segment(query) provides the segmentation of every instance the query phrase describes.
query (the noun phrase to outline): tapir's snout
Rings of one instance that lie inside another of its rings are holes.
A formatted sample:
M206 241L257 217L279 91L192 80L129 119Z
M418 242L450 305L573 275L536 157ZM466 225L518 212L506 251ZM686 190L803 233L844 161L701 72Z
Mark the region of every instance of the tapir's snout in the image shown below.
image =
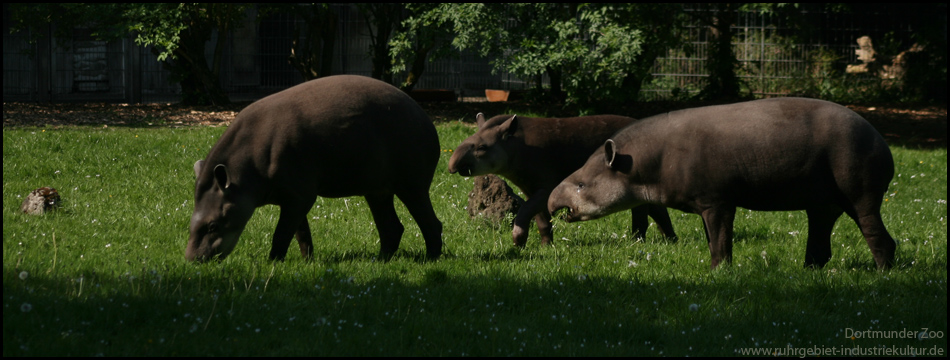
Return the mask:
M556 216L565 221L569 222L573 222L573 210L569 203L562 195L563 191L562 190L563 186L558 186L550 194L547 204L547 208L552 217ZM560 214L556 213L561 210L566 208L567 212Z
M243 228L243 226L237 231L226 231L222 233L214 234L202 233L196 229L190 236L185 251L185 257L188 261L201 263L210 261L214 259L220 261L225 259L234 249Z
M472 175L471 161L467 161L466 158L471 150L472 146L471 144L461 144L453 153L448 165L448 170L450 174L458 173L463 176L467 177Z
M189 241L189 246L186 247L185 258L190 262L194 262L203 263L216 258L219 260L223 260L227 255L221 253L220 248L207 243L199 245L198 246L196 241Z
M459 167L461 168L453 169L449 169L450 173L457 173L462 176L468 177L472 176L472 171L470 167Z
M564 221L569 223L574 221L573 212L572 208L568 206L559 206L561 207L552 208L549 210L552 215L552 218L557 218ZM567 210L560 214L555 213L562 210Z
M192 246L186 247L185 256L186 260L190 262L196 262L201 263L206 261L210 258L208 249L202 249L200 250Z

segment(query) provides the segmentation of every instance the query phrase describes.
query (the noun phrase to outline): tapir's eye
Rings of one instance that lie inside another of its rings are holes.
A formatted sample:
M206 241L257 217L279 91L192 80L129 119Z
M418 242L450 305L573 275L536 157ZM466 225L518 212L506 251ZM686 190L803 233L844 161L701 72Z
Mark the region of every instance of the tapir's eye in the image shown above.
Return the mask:
M483 144L481 144L475 149L478 151L486 151L488 148L488 146Z
M210 222L208 225L208 232L210 233L214 233L216 232L218 227L216 222Z
M582 182L581 182L579 184L578 182L577 188L578 193L580 190L584 189L586 185Z

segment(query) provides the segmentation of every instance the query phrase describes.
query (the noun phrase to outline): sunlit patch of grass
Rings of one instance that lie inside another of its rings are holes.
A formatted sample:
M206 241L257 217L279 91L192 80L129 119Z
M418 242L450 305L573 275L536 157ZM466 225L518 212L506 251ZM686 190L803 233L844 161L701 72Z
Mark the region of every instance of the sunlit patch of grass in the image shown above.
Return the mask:
M741 348L913 346L947 348L944 339L849 339L850 330L928 330L946 332L947 276L946 149L928 151L893 148L897 170L883 206L884 221L899 245L895 269L878 271L854 221L843 216L834 228L832 261L820 271L802 268L808 223L803 212L737 212L734 263L709 271L709 254L699 216L669 210L680 241L670 244L651 228L641 242L629 237L629 212L586 222L556 222L554 244L542 247L533 227L526 249L513 248L507 228L470 219L465 208L473 180L446 172L450 151L443 151L430 195L444 227L445 255L438 261L426 261L424 243L416 225L398 199L396 209L406 228L398 254L388 262L378 260L378 234L364 199L318 199L308 216L315 242L315 260L305 262L292 245L286 261L275 263L266 260L279 209L271 205L257 209L234 253L222 262L187 264L183 255L193 203L193 162L205 155L223 128L154 129L144 128L4 129L3 282L4 356L118 355L165 356L197 355L396 356L552 356L735 355ZM63 209L41 216L19 214L21 198L39 186L55 186L63 196ZM441 148L451 149L475 130L470 124L453 122L439 125Z

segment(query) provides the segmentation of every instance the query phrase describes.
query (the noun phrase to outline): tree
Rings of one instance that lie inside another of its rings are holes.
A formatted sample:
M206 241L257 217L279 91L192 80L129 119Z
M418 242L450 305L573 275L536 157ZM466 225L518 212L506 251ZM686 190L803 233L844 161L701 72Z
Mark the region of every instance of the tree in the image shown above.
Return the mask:
M301 75L305 81L329 75L332 70L333 51L337 36L337 29L339 22L339 15L326 3L305 3L303 4L269 4L261 5L262 17L275 13L285 13L302 20L301 22L293 21L293 32L288 61Z
M388 83L393 83L393 76L390 58L390 38L394 32L399 31L404 15L404 5L400 3L358 3L357 7L363 17L369 33L370 43L370 56L372 63L371 77L382 80Z
M224 104L230 102L219 82L220 68L228 33L244 19L247 5L230 3L213 4L97 3L93 4L25 4L11 7L14 30L19 30L55 24L57 31L53 36L67 38L75 28L86 28L99 40L111 41L134 33L137 45L152 46L152 51L165 69L172 73L172 79L181 85L183 104ZM205 54L205 47L215 32L218 36L210 64Z
M678 23L674 21L675 13L669 5L643 4L453 4L440 4L432 10L438 19L450 25L455 36L452 43L456 48L476 51L479 55L493 58L491 63L495 71L505 71L525 78L538 77L547 73L551 80L551 93L556 98L585 106L607 102L635 99L642 83L648 77L654 58L675 42ZM646 12L655 16L635 16Z
M182 101L186 104L225 104L230 102L227 95L220 86L220 67L229 31L237 26L244 18L247 5L231 3L197 4L149 4L129 3L125 12L125 19L128 23L129 29L136 33L136 43L145 46L153 46L152 51L162 63L163 67L173 74L173 79L180 83L182 91ZM218 35L210 66L205 54L205 44L210 41L213 33Z
M735 100L740 98L740 83L736 73L739 63L732 48L732 42L734 34L731 28L736 22L738 18L737 13L742 4L738 3L704 3L695 5L695 11L687 12L693 19L707 28L708 40L708 55L706 61L706 67L708 75L706 85L698 96L708 100Z
M660 4L633 4L615 7L608 13L618 22L640 31L643 38L643 44L640 54L633 61L626 76L621 85L622 100L636 99L644 83L651 80L655 62L659 56L667 54L668 50L681 44L685 37L681 31L684 27L686 19L682 5L670 3Z
M413 3L405 5L408 13L399 30L395 32L389 43L392 68L391 73L396 74L406 71L406 78L400 86L402 90L407 92L411 91L425 72L427 62L435 59L447 57L456 54L450 46L451 36L450 38L451 28L446 22L440 21L439 3Z

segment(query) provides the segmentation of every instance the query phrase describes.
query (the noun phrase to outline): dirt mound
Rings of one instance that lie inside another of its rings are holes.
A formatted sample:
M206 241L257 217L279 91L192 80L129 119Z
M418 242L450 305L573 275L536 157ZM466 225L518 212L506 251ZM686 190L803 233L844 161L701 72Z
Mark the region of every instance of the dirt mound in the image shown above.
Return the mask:
M511 220L513 220L513 216L523 204L524 200L516 194L513 190L506 182L496 175L484 175L475 177L474 187L469 195L468 209L469 215L473 218L482 217L496 224L504 221L508 214L512 215Z

